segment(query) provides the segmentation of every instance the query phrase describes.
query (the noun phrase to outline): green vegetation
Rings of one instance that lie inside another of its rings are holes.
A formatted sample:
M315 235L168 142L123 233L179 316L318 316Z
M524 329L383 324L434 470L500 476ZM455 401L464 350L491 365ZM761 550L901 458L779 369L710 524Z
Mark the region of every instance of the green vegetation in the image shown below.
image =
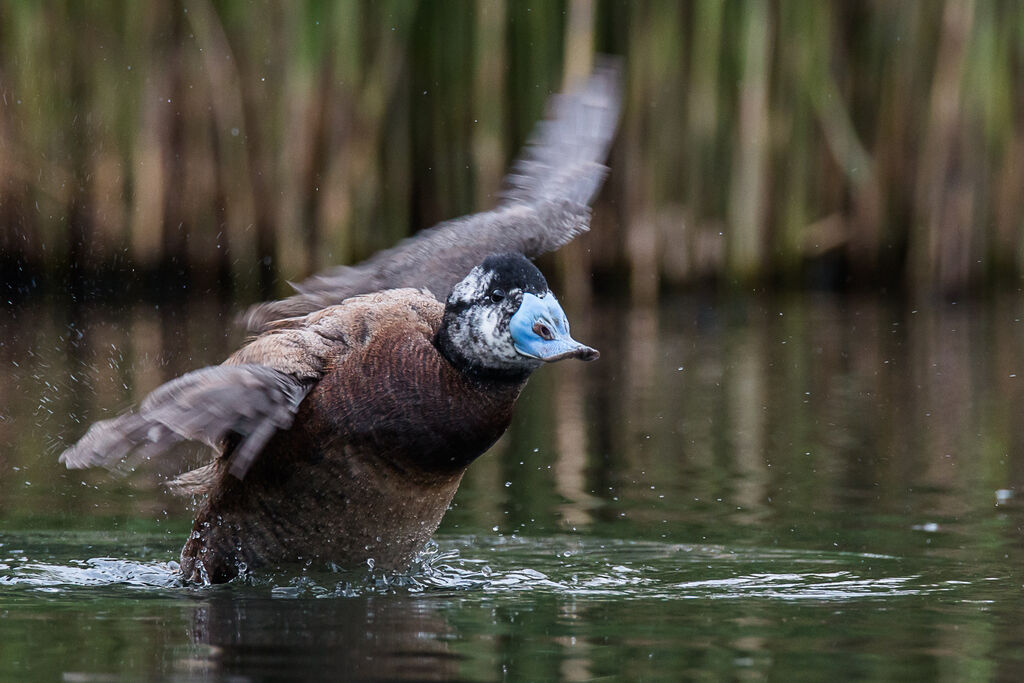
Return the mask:
M549 94L586 69L594 51L624 55L627 107L593 234L558 262L577 286L591 270L611 276L643 301L656 298L662 284L680 285L712 278L727 285L906 287L917 293L955 294L1017 284L1024 260L1024 5L1009 1L859 2L693 0L439 3L422 1L261 3L186 1L84 3L66 2L0 4L0 259L7 284L57 283L75 290L93 278L132 272L155 275L163 287L184 283L280 295L275 283L365 256L439 220L489 206L505 165L528 133Z

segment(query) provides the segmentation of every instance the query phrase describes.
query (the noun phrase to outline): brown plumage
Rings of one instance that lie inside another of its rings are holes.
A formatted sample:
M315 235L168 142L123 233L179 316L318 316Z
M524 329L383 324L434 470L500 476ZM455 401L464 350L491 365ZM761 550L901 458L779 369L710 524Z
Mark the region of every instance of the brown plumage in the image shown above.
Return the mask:
M211 479L211 494L196 518L191 535L182 552L182 572L188 580L220 582L235 576L239 566L254 567L306 559L352 566L372 557L379 567L404 567L435 531L470 461L489 447L506 430L523 381L479 381L461 374L439 355L432 342L442 320L443 306L431 297L407 288L357 298L314 314L295 336L296 328L269 333L228 361L251 361L253 353L273 362L280 354L274 348L285 342L292 353L305 358L304 367L321 367L324 374L301 405L292 428L275 433L243 481L231 475L223 457Z

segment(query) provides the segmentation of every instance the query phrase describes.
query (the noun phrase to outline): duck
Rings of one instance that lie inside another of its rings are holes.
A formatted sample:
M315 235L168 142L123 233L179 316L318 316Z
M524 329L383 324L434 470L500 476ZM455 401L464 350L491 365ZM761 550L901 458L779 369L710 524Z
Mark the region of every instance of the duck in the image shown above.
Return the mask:
M220 365L194 370L157 388L135 410L95 424L58 458L68 467L114 466L125 459L155 457L182 441L199 441L214 450L212 462L170 480L172 490L202 498L180 557L179 570L185 583L216 584L260 568L307 563L348 568L363 566L400 570L409 566L438 527L468 467L497 441L510 425L516 401L531 374L543 365L570 359L594 361L600 352L572 338L566 314L532 258L566 243L589 228L590 205L607 171L604 161L618 117L617 69L604 64L578 90L552 98L549 113L506 178L502 200L494 210L439 224L358 265L338 267L297 284L295 296L250 308L243 321L254 336Z

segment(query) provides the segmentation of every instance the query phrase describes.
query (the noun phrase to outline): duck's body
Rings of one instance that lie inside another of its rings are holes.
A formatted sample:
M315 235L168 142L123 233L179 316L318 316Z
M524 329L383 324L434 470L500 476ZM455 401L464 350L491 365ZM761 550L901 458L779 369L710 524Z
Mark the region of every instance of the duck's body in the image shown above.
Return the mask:
M358 298L315 314L316 322L306 324L346 336L349 342L325 339L324 374L301 404L291 428L275 433L241 481L220 466L182 554L182 571L188 579L217 582L233 578L239 565L254 567L302 559L352 566L372 558L378 567L404 567L435 531L469 463L489 448L510 424L513 406L526 378L483 379L460 372L439 353L434 341L442 321L444 305L419 291L404 289ZM280 344L271 333L262 350ZM227 363L247 362L253 351Z
M527 258L559 246L587 228L590 203L607 169L601 164L618 115L613 72L597 72L581 93L556 101L556 120L548 122L508 179L505 202L494 211L443 224L358 266L341 268L303 283L297 296L252 310L247 322L259 335L220 365L193 371L154 390L134 412L96 424L60 457L70 468L114 463L129 455L152 456L183 440L203 441L218 452L213 462L171 482L181 490L207 494L180 557L185 580L207 583L227 581L246 569L306 561L354 567L373 559L376 567L405 567L438 526L469 463L486 451L509 426L515 401L530 374L544 363L571 358L593 360L598 352L570 338L567 319L541 273Z

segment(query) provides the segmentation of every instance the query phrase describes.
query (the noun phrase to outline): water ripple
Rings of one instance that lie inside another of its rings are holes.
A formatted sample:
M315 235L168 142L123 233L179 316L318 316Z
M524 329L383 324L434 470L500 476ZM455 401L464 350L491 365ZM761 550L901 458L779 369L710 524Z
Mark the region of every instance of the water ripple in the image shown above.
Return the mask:
M336 598L385 593L453 595L468 591L489 595L549 594L594 599L644 599L648 600L743 599L843 601L938 593L952 590L963 581L927 580L921 572L905 573L900 558L868 554L706 546L569 537L530 538L526 537L444 537L439 544L432 542L408 572L390 573L370 568L360 571L334 571L309 567L286 571L249 573L232 582L227 590L253 591L281 599ZM177 563L168 560L98 557L85 560L62 560L57 556L31 558L31 551L0 559L0 587L29 589L38 593L60 593L75 588L116 586L139 590L223 590L219 588L184 587L177 573ZM72 554L75 548L64 548L60 555Z

